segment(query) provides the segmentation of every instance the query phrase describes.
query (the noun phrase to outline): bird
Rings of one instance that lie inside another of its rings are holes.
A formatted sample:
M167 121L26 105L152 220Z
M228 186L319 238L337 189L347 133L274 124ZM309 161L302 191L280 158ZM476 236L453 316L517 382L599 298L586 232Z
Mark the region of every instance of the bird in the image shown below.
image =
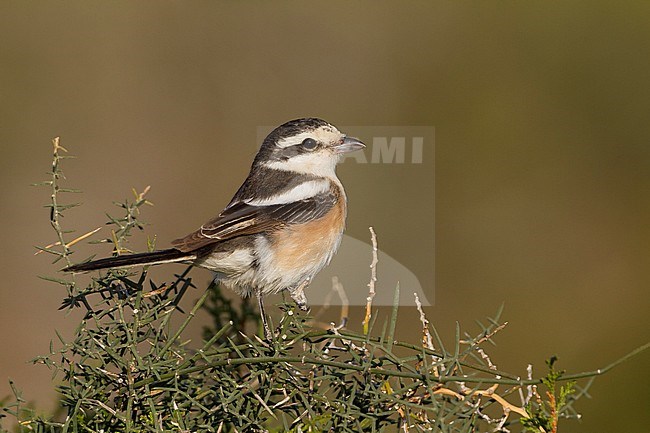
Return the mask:
M347 136L330 123L318 118L301 118L289 121L275 128L263 141L253 161L248 175L229 203L220 213L186 236L172 241L171 248L155 251L110 257L67 266L63 271L75 273L106 269L181 262L213 271L219 283L244 297L256 295L266 339L272 336L266 316L263 300L265 295L287 291L300 309L309 311L305 290L316 274L328 264L339 247L344 230L347 212L347 200L344 188L336 173L336 167L346 153L363 149L366 145L357 138Z

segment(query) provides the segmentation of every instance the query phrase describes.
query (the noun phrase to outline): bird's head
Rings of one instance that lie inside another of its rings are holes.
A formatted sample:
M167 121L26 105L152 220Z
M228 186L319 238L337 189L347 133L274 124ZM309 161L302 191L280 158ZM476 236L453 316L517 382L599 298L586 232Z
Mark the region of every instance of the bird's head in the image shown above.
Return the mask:
M274 169L318 176L333 177L336 164L340 161L343 154L364 148L364 144L356 138L349 137L342 133L334 126L323 120L315 118L304 118L290 121L274 129L265 139L255 159L254 165L259 165Z

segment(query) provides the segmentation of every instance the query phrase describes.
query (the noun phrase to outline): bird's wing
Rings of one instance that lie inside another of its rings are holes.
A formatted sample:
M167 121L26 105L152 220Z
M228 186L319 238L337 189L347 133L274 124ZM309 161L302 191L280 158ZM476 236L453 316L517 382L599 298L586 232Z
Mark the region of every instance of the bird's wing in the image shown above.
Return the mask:
M173 241L172 245L177 249L184 252L193 251L213 243L230 239L237 237L272 231L287 225L305 223L322 217L334 206L339 198L335 192L329 191L309 198L289 203L279 204L273 204L265 206L251 205L243 201L233 203L219 215L206 223L199 229L183 238Z

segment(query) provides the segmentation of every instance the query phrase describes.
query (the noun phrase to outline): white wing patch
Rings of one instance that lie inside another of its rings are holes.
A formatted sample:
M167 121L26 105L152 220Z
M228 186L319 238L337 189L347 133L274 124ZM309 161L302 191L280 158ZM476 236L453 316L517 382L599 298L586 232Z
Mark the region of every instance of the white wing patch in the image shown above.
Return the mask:
M264 206L286 204L310 198L325 192L329 190L330 184L328 180L323 179L321 180L312 180L304 182L297 186L285 192L262 199L254 199L244 200L245 203L254 206Z

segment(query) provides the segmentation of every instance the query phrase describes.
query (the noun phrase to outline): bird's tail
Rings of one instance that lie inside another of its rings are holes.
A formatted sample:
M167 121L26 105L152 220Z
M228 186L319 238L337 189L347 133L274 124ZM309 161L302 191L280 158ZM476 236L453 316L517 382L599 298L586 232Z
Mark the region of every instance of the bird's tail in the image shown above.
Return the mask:
M196 259L196 254L185 252L172 248L164 250L106 258L73 265L61 270L65 272L83 272L109 268L119 268L143 265L153 265L157 264L178 262Z

